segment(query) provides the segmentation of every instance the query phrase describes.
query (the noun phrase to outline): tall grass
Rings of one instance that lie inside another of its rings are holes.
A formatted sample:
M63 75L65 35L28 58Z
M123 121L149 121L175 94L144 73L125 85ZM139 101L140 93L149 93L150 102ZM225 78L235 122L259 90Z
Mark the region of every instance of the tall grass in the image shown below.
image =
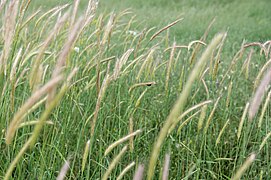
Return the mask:
M133 179L213 179L238 179L242 177L246 179L259 178L266 179L270 178L270 150L269 141L271 136L269 119L270 83L270 42L243 42L233 51L229 51L228 39L230 29L225 33L219 33L212 39L212 28L216 23L215 19L205 25L206 29L201 38L195 37L189 42L181 44L172 31L176 26L182 26L183 16L161 28L147 27L140 29L138 19L128 10L108 14L99 12L97 1L92 0L81 10L81 1L76 0L71 4L60 5L47 11L39 10L33 13L28 9L32 2L27 0L1 1L0 10L2 16L0 46L0 85L1 99L0 104L1 130L0 179ZM261 103L265 96L265 91L269 91L262 108Z

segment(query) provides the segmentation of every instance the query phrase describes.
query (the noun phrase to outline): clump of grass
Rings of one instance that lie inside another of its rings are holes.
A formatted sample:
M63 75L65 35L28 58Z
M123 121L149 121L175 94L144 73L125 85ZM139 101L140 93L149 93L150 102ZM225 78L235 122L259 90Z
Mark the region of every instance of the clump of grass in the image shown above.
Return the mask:
M257 176L260 168L260 178L264 179L269 172L265 162L251 167L251 171L246 175L246 171L255 157L251 156L244 164L240 166L243 157L252 149L258 149L257 153L263 154L258 160L267 161L261 157L268 157L270 133L268 120L263 124L263 119L269 116L268 107L271 92L269 92L262 108L258 123L244 123L248 111L254 118L258 110L252 109L253 105L259 109L264 92L268 90L268 83L259 86L261 78L270 66L270 40L263 43L248 43L244 41L239 51L231 59L231 53L236 50L232 43L232 35L226 38L226 34L220 34L207 46L209 40L207 36L212 33L211 28L217 25L213 19L199 40L190 38L201 36L195 31L197 23L189 38L178 38L179 34L186 36L183 31L176 33L177 23L191 21L192 16L179 19L163 27L142 27L143 21L137 21L137 17L128 9L121 12L103 13L96 15L98 2L93 0L87 2L76 0L70 4L61 5L44 12L41 8L29 13L30 0L1 1L0 8L3 18L0 41L2 52L0 56L1 122L2 141L0 140L2 151L0 158L3 165L0 171L4 179L14 178L25 179L38 177L64 179L133 178L137 180L144 179L146 171L149 179L156 178L156 162L158 162L160 178L204 179L229 177L236 171L234 178ZM240 106L247 102L252 87L259 87L256 93L259 98L244 107ZM148 160L151 151L149 167L139 163ZM73 161L64 159L72 151ZM179 92L181 92L174 106L170 109ZM237 141L233 141L235 137L235 130L237 134ZM170 147L163 149L163 143ZM184 41L189 45L178 44ZM114 158L112 152L118 152ZM255 82L247 81L255 78ZM244 133L244 139L239 140ZM158 155L166 154L164 158ZM260 51L253 50L260 47ZM125 154L129 148L129 154ZM234 154L235 158L229 156Z
M171 126L176 120L179 114L182 112L185 105L187 101L188 96L189 96L192 85L195 80L198 76L202 67L206 62L210 56L210 55L214 49L220 42L223 36L223 34L218 34L213 40L207 48L195 66L195 67L191 73L187 82L180 96L177 100L168 117L165 123L162 128L154 146L152 154L150 159L149 166L148 175L148 179L152 179L156 162L160 151L160 149L169 129Z

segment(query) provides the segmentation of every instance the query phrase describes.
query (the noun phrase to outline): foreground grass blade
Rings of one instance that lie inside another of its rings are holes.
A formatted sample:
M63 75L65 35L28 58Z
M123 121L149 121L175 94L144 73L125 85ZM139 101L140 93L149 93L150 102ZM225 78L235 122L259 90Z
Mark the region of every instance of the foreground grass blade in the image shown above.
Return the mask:
M182 112L185 106L192 87L193 83L198 77L202 68L205 64L209 58L214 49L215 49L220 42L224 35L221 33L214 37L214 38L210 44L204 52L192 71L184 88L181 94L177 100L168 117L162 128L156 141L153 148L149 163L148 176L147 180L151 180L153 177L154 171L160 150L163 142L167 135L168 131L170 127L178 118L178 117Z
M256 156L254 153L250 155L244 163L239 169L235 175L230 179L232 180L239 180L244 173L250 166L255 159L256 157Z

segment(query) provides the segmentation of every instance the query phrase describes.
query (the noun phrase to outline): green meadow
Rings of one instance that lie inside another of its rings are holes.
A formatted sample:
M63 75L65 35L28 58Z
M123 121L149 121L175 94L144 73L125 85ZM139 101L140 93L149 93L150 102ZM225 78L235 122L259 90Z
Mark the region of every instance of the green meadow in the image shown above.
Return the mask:
M0 56L0 128L1 132L0 147L0 179L100 179L104 180L109 179L184 179L271 179L270 137L271 133L270 112L270 88L271 42L270 37L271 19L269 11L271 4L270 0L169 0L102 0L98 2L94 0L51 0L43 1L23 0L1 1L0 8L1 19Z

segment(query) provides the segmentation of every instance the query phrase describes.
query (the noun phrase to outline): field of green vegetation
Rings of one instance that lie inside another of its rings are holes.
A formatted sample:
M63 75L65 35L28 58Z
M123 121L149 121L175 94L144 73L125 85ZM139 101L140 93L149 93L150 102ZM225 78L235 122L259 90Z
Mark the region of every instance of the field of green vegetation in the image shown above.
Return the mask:
M94 0L50 0L44 1L20 0L4 1L0 3L1 22L0 53L0 128L1 132L0 147L0 179L116 179L234 179L271 179L270 139L271 133L270 113L271 51L271 21L269 0L205 0L102 0L98 2Z

